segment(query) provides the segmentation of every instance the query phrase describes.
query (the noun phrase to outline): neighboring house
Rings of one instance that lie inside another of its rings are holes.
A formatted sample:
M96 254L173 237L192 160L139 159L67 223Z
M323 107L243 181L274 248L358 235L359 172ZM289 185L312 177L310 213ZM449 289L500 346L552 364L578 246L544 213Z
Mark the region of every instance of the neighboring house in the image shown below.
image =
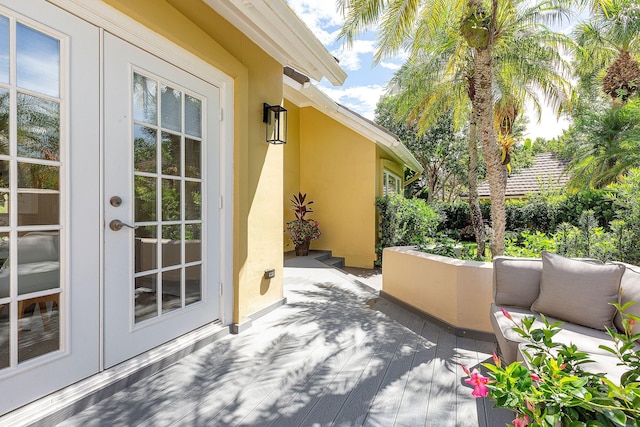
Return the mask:
M168 354L180 354L225 329L237 331L251 324L251 318L282 304L284 158L299 144L273 145L266 143L262 104L280 105L283 101L283 66L290 66L317 80L324 78L339 86L347 75L283 0L3 0L0 6L0 234L0 416L0 425L12 425L16 412L7 412L75 383L58 401L54 396L35 403L40 413L116 383ZM373 164L384 157L378 148L332 152L347 170L301 165L301 172L331 178L327 172L339 173L343 180L337 192L349 191L356 199L364 188L351 183L361 171L351 156L365 156ZM299 186L318 200L318 208L338 212L343 208L335 205L304 178ZM372 216L376 182L371 174L370 189L355 213ZM291 113L322 122L325 116L294 106ZM311 127L291 121L292 141L298 126L303 137ZM327 137L323 123L311 126ZM275 278L265 279L267 269L275 269ZM345 131L333 135L343 140Z
M570 177L567 170L568 160L559 158L556 153L541 153L536 156L531 167L522 170L517 173L511 174L507 179L507 183L505 195L506 199L526 199L528 196L561 189L565 187ZM484 182L478 186L478 195L481 200L490 200L490 195L489 186L488 182Z
M284 149L284 196L284 223L294 219L290 199L293 194L306 193L308 198L313 201L311 218L318 219L322 233L321 238L312 242L311 249L331 250L334 256L343 257L347 266L372 268L376 257L375 249L377 232L375 197L391 193L401 193L403 189L404 167L411 169L416 179L422 171L420 164L395 135L351 110L336 103L310 82L307 77L290 69L285 69L285 106L289 113L289 128L288 141ZM285 251L293 250L293 245L287 235L285 239Z

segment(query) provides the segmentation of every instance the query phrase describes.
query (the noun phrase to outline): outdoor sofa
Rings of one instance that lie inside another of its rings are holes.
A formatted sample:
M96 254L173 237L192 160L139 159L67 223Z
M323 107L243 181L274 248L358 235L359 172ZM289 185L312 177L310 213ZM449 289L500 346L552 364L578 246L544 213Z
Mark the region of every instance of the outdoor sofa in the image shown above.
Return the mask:
M503 307L517 323L526 316L536 315L536 325L543 326L540 313L544 314L551 322L562 321L561 331L553 337L554 342L577 345L578 349L587 353L593 362L584 365L584 369L596 373L605 373L613 380L619 379L625 369L617 364L618 358L598 346L603 345L612 346L612 340L605 330L605 325L622 331L622 318L611 302L619 302L622 306L629 301L637 302L628 309L628 313L640 316L640 267L621 263L603 263L593 260L569 259L553 253L543 252L541 259L526 258L496 257L493 262L494 274L494 301L491 306L491 321L503 360L508 363L518 360L523 361L524 339L513 330L514 324L502 312Z

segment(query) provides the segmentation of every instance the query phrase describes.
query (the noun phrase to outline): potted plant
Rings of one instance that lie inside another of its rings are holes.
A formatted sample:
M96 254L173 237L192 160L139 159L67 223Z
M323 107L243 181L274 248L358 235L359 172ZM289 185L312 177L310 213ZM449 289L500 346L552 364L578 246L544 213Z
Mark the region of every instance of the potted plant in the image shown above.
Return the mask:
M321 234L317 221L305 218L307 214L313 212L309 206L315 202L306 200L307 195L299 192L298 196L294 194L291 200L296 219L287 223L287 230L295 247L296 256L308 256L309 246L311 241L319 238Z
M515 427L640 427L640 352L637 346L640 334L632 331L640 317L623 312L633 303L628 303L623 306L613 303L622 314L624 330L620 332L607 327L607 332L613 338L612 347L601 345L599 347L618 357L620 365L627 369L618 382L614 382L601 373L597 374L585 371L581 366L590 361L588 354L579 350L576 345L567 345L554 342L551 338L558 333L561 322L551 323L542 315L544 326L540 328L534 327L534 316L527 317L517 323L506 310L502 309L505 316L514 323L513 330L525 339L527 349L524 353L527 363L517 361L504 367L500 358L493 353L493 363L482 363L488 371L488 377L483 376L477 369L462 368L469 377L465 381L474 387L472 395L476 397L488 396L495 401L495 406L510 409L516 413L511 425Z

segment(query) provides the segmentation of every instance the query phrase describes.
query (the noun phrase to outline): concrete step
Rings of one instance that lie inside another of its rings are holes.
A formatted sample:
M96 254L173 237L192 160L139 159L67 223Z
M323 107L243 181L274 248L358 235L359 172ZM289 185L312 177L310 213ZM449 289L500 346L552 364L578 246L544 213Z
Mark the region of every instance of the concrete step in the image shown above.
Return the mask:
M327 250L310 250L308 256L320 261L324 262L324 260L326 260L332 257L332 252Z
M332 256L328 258L321 261L323 262L323 263L335 268L340 268L344 267L345 258L341 257L334 257Z
M324 250L310 250L308 256L308 257L320 262L333 268L341 268L345 265L343 257L335 257L332 255L332 251ZM292 263L291 259L292 260L296 258L294 251L290 251L285 253L285 265L287 265L287 262Z

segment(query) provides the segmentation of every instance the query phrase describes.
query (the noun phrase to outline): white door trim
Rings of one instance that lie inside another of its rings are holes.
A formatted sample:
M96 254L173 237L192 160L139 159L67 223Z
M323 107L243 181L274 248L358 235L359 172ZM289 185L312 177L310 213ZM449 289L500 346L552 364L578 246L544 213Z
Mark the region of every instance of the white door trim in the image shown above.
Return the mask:
M231 324L233 319L233 303L234 299L233 272L233 198L234 177L233 173L234 155L234 79L195 55L189 52L100 0L46 0L158 57L179 68L183 69L201 79L211 83L220 89L220 101L223 114L221 125L221 194L223 199L221 210L221 220L220 264L223 295L220 299L220 321L226 325ZM100 138L105 138L102 132ZM104 140L100 143L104 147Z

